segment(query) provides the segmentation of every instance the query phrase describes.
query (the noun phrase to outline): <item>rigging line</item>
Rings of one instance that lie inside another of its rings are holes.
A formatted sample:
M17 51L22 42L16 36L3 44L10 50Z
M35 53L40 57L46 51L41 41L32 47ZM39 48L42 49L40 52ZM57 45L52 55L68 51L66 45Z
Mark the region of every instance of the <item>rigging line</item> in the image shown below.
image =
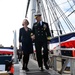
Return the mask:
M74 10L66 17L68 17L73 13L75 12L75 10Z
M67 0L67 1L72 9L73 10L74 10L69 1L70 0Z
M61 22L59 25L60 19L59 21L58 17L56 13L56 19L58 19L58 23L57 24L60 31L61 29L60 26ZM55 8L55 4L53 2L53 4ZM62 34L61 30L60 32L60 34Z
M75 30L75 27L72 24L70 24L70 21L69 23L71 28L72 28L73 31ZM69 21L69 20L68 20Z
M50 1L48 0L48 3L52 13L52 18L54 22L56 19L55 14L54 7L52 2L50 2L51 0ZM57 31L57 35L59 35L59 33L57 25L57 20L54 24L55 27Z
M49 4L47 3L48 10L50 14L53 14L49 11L50 10L49 7L51 8L50 6L48 7ZM53 19L53 16L51 15L52 19ZM48 2L48 1L47 1Z
M61 29L65 32L63 33L66 33L64 28L59 19L59 18L58 16L56 22L58 20L59 21L58 24L60 31ZM55 8L55 6L57 6L54 1L53 3ZM57 10L58 8L55 9L59 12L59 14L61 13ZM61 34L61 31L60 32Z
M63 13L63 16L62 17L64 21L68 27L71 32L71 27L70 29L71 25L70 27L71 23L70 22L63 12L60 8L56 3L55 1L55 4L59 7L57 8L56 8L60 14ZM69 25L68 26L68 24L69 24Z
M52 26L50 16L50 14L48 14L49 16L48 15L50 22L50 24L49 24L51 28L50 32L52 37L54 36ZM50 13L49 8L47 4L48 4L47 1L48 0L45 0L47 6L48 12L49 13Z
M56 17L58 21L58 23L57 24L60 31L60 34L62 34L61 27L64 31L65 33L65 31L57 15L56 13ZM55 4L52 2L54 6L55 8Z
M59 5L66 4L67 2L68 1L58 4ZM73 0L68 0L71 1Z
M71 8L69 8L66 12L66 13L72 8L74 10L73 8L75 4L73 6L70 4L71 3L69 2L73 0L67 0L66 4L68 2ZM68 14L67 18L69 16ZM74 12L73 10L72 13ZM58 5L60 5L59 3Z
M52 12L51 9L50 11L51 7L49 4L48 0L47 0L47 4L48 8L49 8L49 13L51 16L52 22L54 20L53 17L52 13L50 12ZM53 28L52 25L53 24L50 24L51 26L52 27L51 29L51 34L54 30L52 28ZM52 34L54 35L54 33ZM56 26L55 27L56 29ZM57 34L58 34L58 33L57 32ZM54 37L55 36L53 36L53 37Z
M45 19L43 7L41 3L40 10L41 11L43 20L45 21Z
M63 13L65 14L72 8L70 8ZM74 7L75 5L71 6ZM56 4L55 8L57 6Z
M50 6L48 8L48 4L49 5L47 0L45 0L46 2L46 4L48 9L49 17L48 15L50 22L51 32L51 36L54 37L52 26L50 16L51 13L49 8ZM52 15L51 14L51 16L52 16ZM53 17L52 18L53 20Z
M46 13L43 1L41 0L41 3L43 8L43 12L45 17L45 21L49 22L48 21L47 14Z
M38 10L36 11L40 12L40 1L39 0L35 0L37 1L37 8Z
M42 8L41 6L42 17L45 22L45 18L44 13Z
M70 0L67 0L69 4L73 11L68 15L68 17L73 13L74 13L75 10L74 10L69 1Z
M49 15L50 12L47 4L47 0L45 0L46 6L48 10L47 9L48 16L47 14L48 18L49 21L48 22L50 29L51 36L54 37L54 36L51 23L50 14Z
M27 17L28 10L30 2L30 0L28 0L26 11L25 18Z
M70 29L73 27L74 31L75 29L71 22L68 19L60 8L55 1L55 3L57 6L58 7L57 9L60 12L61 15L63 14L63 16L62 17L65 22L69 28ZM68 21L66 22L66 21ZM69 23L67 24L67 23ZM68 25L68 24L70 24ZM69 26L70 25L70 27ZM58 8L59 8L59 9ZM61 14L62 13L62 14ZM71 26L72 26L72 27ZM70 28L71 27L71 28Z
M63 13L67 13L71 8L70 8ZM71 5L72 9L75 5L75 3L73 6ZM58 3L58 5L59 5L59 4ZM55 7L56 7L56 6L55 5Z
M64 17L62 16L62 17L64 21L68 27L70 31L71 31L71 30L66 21ZM60 10L58 8L59 6L56 8L60 15L61 15L62 12L63 14L62 10L61 13ZM56 22L58 20L57 18ZM56 3L55 5L57 5Z
M62 15L57 18L61 18L67 11L66 12L61 14ZM54 20L52 24L54 24L55 21ZM75 30L74 26L71 24L73 26L74 30ZM57 6L58 6L58 5L57 4ZM58 11L59 11L59 10L58 9ZM61 11L62 11L62 10L61 9ZM61 13L61 12L60 11L60 13ZM56 21L57 21L57 20L56 19Z
M59 18L56 22L57 32L58 30L58 35L61 34L60 31L60 26L58 25L59 21ZM56 12L55 7L53 10L55 14L54 15L55 20L58 18ZM54 5L52 1L51 0L51 5L52 3L54 8Z
M70 0L67 0L68 3L73 10L74 10L69 1Z
M47 22L48 22L47 11L46 13L45 7L43 1L43 0L42 1L44 7L46 18Z
M68 12L71 8L70 8L64 12L64 14ZM75 5L71 6L74 7Z
M59 19L58 18L55 8L53 9L55 10L53 10L55 13L55 19L56 17L55 21L57 18L57 26L60 33L61 35L62 33L60 25L61 24ZM53 6L55 7L54 3L53 4L53 0L52 2Z
M41 11L43 20L45 21L45 18L44 11L41 5Z
M50 13L49 8L47 4L48 4L47 1L48 0L45 0L47 6L48 12L49 13ZM50 14L48 14L49 20L50 20L51 30L52 28L50 17Z

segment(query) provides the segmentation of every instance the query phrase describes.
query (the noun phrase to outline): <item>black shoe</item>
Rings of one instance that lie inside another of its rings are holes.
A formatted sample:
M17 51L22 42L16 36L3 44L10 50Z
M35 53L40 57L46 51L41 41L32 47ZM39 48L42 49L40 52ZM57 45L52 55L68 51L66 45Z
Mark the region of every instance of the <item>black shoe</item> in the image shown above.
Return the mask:
M40 71L44 71L43 67L40 67Z
M45 67L48 71L49 69L49 67L46 63Z
M70 67L66 67L65 69L66 71L70 71Z
M25 71L29 71L29 69L27 68L25 68Z
M19 60L20 62L20 59Z
M25 70L25 64L22 65L22 70Z
M25 70L24 66L23 68L22 66L22 70Z
M62 74L61 70L57 72L60 74Z

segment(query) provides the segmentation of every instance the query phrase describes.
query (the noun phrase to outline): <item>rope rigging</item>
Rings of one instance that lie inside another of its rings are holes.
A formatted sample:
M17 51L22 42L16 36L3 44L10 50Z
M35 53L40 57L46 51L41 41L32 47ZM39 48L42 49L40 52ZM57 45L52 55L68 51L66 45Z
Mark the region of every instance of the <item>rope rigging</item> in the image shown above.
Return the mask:
M67 0L67 1L72 9L73 11L67 16L69 17L73 12L74 14L75 9L73 7L70 3L69 0ZM74 1L75 0L73 0L73 1ZM75 4L74 3L74 5L75 5Z
M68 16L66 17L68 17L73 13L75 12L75 7L74 9L75 4L75 0L66 0L66 1L60 4L57 4L60 6L68 4L70 7L69 9L68 6L65 12L66 14L69 10L70 12L70 14L68 14ZM71 12L70 10L71 10L73 11Z
M75 31L75 28L69 20L68 18L75 10L74 8L75 4L75 3L71 4L70 2L72 2L72 0L65 0L67 1L60 4L57 4L55 0L40 0L42 1L38 0L37 1L37 7L42 14L42 19L46 22L48 22L51 33L52 38L53 37L57 35L67 34L66 33L66 28L68 33L73 32ZM69 9L68 7L64 13L61 8L60 9L59 5L65 4L68 3L70 7ZM28 0L26 12L25 18L27 16L29 5L31 0ZM70 11L72 8L72 12L70 14L69 13L67 17L66 14L66 13Z
M59 5L59 6L67 3L67 1L64 2L57 5ZM71 0L70 0L68 1L73 1Z
M30 0L28 0L26 11L25 18L27 17L28 10L30 2Z

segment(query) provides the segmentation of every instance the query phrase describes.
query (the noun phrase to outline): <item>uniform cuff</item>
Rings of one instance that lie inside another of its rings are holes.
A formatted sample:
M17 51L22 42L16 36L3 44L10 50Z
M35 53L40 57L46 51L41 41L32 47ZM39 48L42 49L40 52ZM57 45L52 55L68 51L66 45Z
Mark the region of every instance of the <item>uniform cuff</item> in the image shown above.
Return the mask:
M47 37L47 40L50 40L50 37Z

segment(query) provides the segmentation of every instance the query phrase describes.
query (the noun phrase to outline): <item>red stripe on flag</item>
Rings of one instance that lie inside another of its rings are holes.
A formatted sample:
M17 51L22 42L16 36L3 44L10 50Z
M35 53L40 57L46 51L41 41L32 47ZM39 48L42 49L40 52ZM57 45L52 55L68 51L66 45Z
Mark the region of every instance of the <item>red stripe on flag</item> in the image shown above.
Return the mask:
M75 40L72 40L68 41L61 43L61 46L65 46L67 48L75 48Z
M0 54L13 54L13 52L7 51L0 51Z

